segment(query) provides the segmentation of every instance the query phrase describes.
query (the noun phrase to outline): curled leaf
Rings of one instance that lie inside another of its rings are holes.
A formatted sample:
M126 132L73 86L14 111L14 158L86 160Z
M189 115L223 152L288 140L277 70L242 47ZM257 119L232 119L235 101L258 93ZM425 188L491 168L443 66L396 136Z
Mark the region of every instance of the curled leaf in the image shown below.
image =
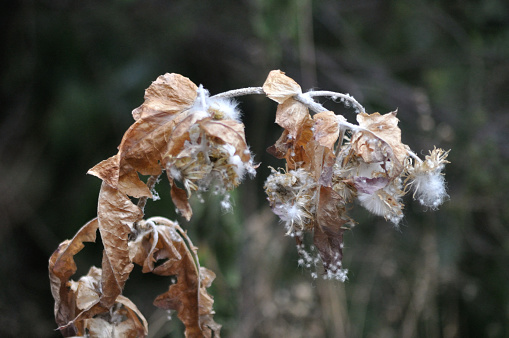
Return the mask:
M93 219L82 227L71 240L67 240L61 243L58 248L51 256L49 262L49 274L52 294L55 301L54 312L56 323L62 328L61 333L65 336L74 335L80 332L79 327L72 323L67 325L76 318L80 310L76 305L75 297L72 291L68 286L69 278L76 272L77 267L73 257L84 248L84 242L95 242L97 229L99 224L97 219Z
M144 229L143 235L137 238L135 242L130 242L131 255L136 263L142 265L144 272L151 272L158 275L176 277L176 282L170 286L168 291L156 297L154 304L163 309L177 310L178 317L186 327L186 337L219 337L220 325L213 320L213 299L206 291L215 277L214 272L199 266L195 248L185 233L176 223L161 217L154 217L144 222L140 222L140 226ZM156 266L157 261L163 261Z
M334 143L338 140L339 134L339 124L336 116L333 112L329 111L324 111L326 112L321 112L313 116L314 124L314 137L317 142L322 146L326 147L332 150L334 149Z
M185 116L184 112L191 108L197 96L197 86L187 78L177 74L167 74L161 76L146 90L144 103L132 112L136 122L126 131L119 146L118 154L90 169L88 173L97 176L114 188L117 188L120 176L133 170L145 175L159 175L162 170L160 163L162 160L161 156L165 149L175 126Z
M399 120L396 117L396 112L392 112L387 114L381 115L378 113L370 114L361 113L357 115L358 124L366 130L356 132L352 137L351 141L352 147L359 157L360 155L366 163L386 162L390 161L389 166L386 170L392 178L398 176L403 170L403 164L408 152L408 147L401 143L401 131L397 125Z
M272 70L269 74L263 86L263 90L269 98L281 104L286 100L291 97L302 93L300 85L292 79L285 75L285 73L279 70Z
M102 266L102 290L101 303L104 307L109 308L113 305L118 295L120 295L134 265L129 260L128 236L131 232L132 224L143 217L143 213L125 194L103 182L99 196L98 213L99 229L104 247Z
M163 117L181 112L193 104L197 94L197 86L189 79L179 74L171 73L167 73L158 77L145 91L145 101L141 106L133 110L132 114L135 120L144 119L150 117Z

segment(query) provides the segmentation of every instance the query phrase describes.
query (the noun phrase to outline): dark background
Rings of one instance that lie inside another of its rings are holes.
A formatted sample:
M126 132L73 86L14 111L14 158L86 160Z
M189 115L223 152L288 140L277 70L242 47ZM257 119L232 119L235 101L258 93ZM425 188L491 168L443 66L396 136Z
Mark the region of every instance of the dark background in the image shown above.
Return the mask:
M503 0L471 1L394 0L192 1L109 1L24 0L2 2L0 10L1 61L0 170L0 337L56 337L46 261L61 241L71 237L85 223L95 216L100 180L85 174L90 167L116 153L116 147L132 121L131 110L142 104L144 89L164 72L177 72L208 88L212 94L248 86L261 86L270 70L282 69L305 89L322 89L351 93L369 112L398 110L403 141L422 156L435 145L451 151L446 171L450 198L437 212L425 211L407 195L404 224L398 232L390 224L357 208L352 213L360 224L345 236L345 265L350 271L347 283L313 281L298 265L294 244L268 209L262 188L270 166L283 165L264 152L282 132L273 122L276 104L263 97L240 98L249 144L261 165L256 178L245 182L234 195L235 213L223 215L216 199L195 206L195 216L190 223L178 219L200 249L201 263L218 273L210 292L215 296L216 321L223 324L223 337L509 337L509 139L509 4ZM178 318L166 323L167 314L150 305L154 297L167 289L168 281L158 276L143 276L136 267L123 293L137 304L150 322L151 337L182 336ZM166 180L156 187L163 199L148 203L145 215L175 218ZM101 243L88 244L78 257L78 279L92 265L100 265ZM323 99L325 106L355 122L353 111Z

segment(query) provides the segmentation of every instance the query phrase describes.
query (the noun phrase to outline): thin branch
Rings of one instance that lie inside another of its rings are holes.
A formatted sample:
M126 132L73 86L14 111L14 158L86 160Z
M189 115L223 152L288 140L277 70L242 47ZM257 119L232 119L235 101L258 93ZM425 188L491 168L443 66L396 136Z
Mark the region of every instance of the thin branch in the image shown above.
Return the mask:
M218 94L215 95L210 98L231 98L239 96L251 95L258 94L265 94L262 87L246 87L248 88L244 88L232 90Z
M310 97L321 96L325 96L330 97L334 100L340 98L341 102L348 104L348 103L353 105L357 111L361 113L365 113L365 108L356 100L351 95L329 91L310 91L305 94L309 96Z

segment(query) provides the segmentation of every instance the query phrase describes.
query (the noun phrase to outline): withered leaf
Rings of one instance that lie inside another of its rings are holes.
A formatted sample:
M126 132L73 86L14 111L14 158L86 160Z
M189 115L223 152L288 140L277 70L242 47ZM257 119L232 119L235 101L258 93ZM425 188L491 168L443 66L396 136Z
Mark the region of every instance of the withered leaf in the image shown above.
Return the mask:
M195 248L185 233L176 223L161 217L154 217L140 224L146 229L142 238L137 238L135 243L131 243L132 257L136 257L135 262L143 266L143 271L165 276L175 276L177 280L175 284L170 285L169 290L155 299L154 304L163 309L170 309L178 311L178 318L186 325L185 337L219 337L220 325L214 322L213 317L214 312L212 308L213 300L206 290L216 275L211 271L199 266ZM165 261L161 264L157 265L153 264L160 259Z
M103 182L99 196L98 209L98 213L99 229L104 247L102 266L102 290L101 303L104 307L109 308L114 304L115 300L121 293L125 283L128 278L133 266L129 259L128 236L131 231L132 224L143 217L142 211L135 205L131 201L125 194Z
M317 142L322 146L326 147L332 150L334 149L334 143L338 140L339 134L339 124L336 116L332 111L328 111L318 113L313 116L314 122L314 137Z
M403 169L403 164L407 154L408 146L401 143L401 131L397 125L399 120L396 117L396 112L392 112L387 114L381 115L378 113L370 114L361 113L356 116L360 126L366 129L366 131L359 131L354 134L351 141L352 147L363 160L367 163L384 162L391 160L393 166L391 176L395 177L399 175Z
M92 266L86 276L82 276L77 282L70 281L70 285L71 289L75 294L75 299L76 305L79 310L86 310L90 309L94 305L98 303L100 299L100 284L102 272L98 267Z
M197 95L197 86L189 79L179 74L171 73L167 73L158 77L145 91L144 102L141 106L135 109L132 113L135 120L151 117L158 117L170 115L178 113L188 108L194 101Z
M147 336L148 332L148 323L136 306L127 298L119 294L116 305L108 315L104 315L100 317L91 318L84 321L84 326L87 330L90 337L119 338L126 338L130 337L134 338Z
M79 311L76 307L74 296L67 284L71 276L76 272L77 267L73 257L84 248L83 242L95 242L98 225L98 220L94 219L82 227L71 240L67 240L61 243L58 248L51 256L49 262L49 274L52 294L55 301L54 312L56 323L61 327L65 326L70 322L75 319ZM73 324L61 329L61 333L65 336L75 335L79 333L79 329Z
M97 176L113 187L117 188L119 177L125 172L135 170L144 175L159 175L162 170L160 163L162 155L166 149L168 141L176 123L186 116L183 113L192 106L197 96L197 87L189 79L177 74L166 74L157 79L147 90L145 96L145 102L133 112L136 122L126 131L119 146L119 151L117 155L100 163L93 168L89 170L89 174Z
M279 70L272 70L269 74L265 82L262 87L266 95L271 99L281 104L286 100L295 95L303 93L299 84L292 79L284 74L285 73Z
M298 137L302 130L304 124L310 120L309 111L307 107L303 103L299 102L294 99L288 99L283 103L278 105L276 113L276 117L275 122L282 127L288 131L290 136L295 139Z
M168 178L170 182L171 190L171 197L174 204L177 209L184 218L188 221L190 221L192 214L192 210L187 194L185 190L178 187L174 182L172 177L171 177L169 172L167 172Z
M343 256L342 252L343 234L345 230L342 227L347 221L341 217L339 206L341 201L341 197L329 187L320 186L319 199L317 206L316 221L314 231L314 244L318 251L322 260L325 269L327 270L333 265L338 266L338 262L341 262Z
M203 129L208 136L222 141L223 143L232 145L235 149L235 154L239 156L244 162L249 161L250 157L246 143L243 124L234 120L223 120L219 121L209 120L205 120L199 123L201 129Z

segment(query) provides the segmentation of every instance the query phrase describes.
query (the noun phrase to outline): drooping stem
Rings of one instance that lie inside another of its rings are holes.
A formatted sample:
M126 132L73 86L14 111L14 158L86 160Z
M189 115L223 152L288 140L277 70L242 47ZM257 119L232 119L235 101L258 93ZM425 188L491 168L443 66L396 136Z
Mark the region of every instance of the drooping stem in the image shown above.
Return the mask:
M321 96L325 96L330 97L334 100L338 99L339 98L342 102L346 103L348 102L357 109L359 113L365 113L365 108L356 100L351 95L329 91L310 91L304 94L310 97Z
M244 88L232 90L218 94L215 95L210 98L231 98L239 96L251 95L258 94L265 94L262 87L246 87L248 88Z

